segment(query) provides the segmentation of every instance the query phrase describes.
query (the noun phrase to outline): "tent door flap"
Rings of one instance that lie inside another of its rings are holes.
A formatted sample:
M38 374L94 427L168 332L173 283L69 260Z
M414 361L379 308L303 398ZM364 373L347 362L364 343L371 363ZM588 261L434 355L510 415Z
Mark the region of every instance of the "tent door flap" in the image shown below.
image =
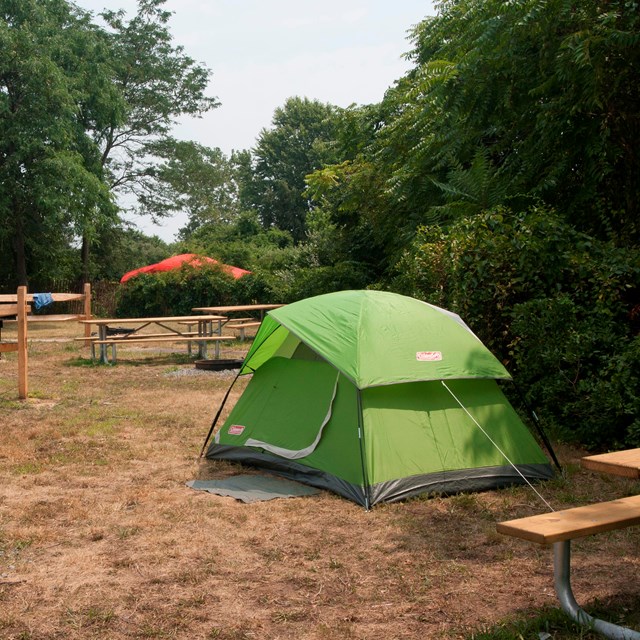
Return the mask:
M254 439L247 439L244 446L258 447L286 459L295 460L307 457L315 450L321 439L324 428L331 418L334 402L336 395L340 373L338 372L331 397L327 412L320 426L316 437L310 445L300 450L295 450L287 449L261 441Z

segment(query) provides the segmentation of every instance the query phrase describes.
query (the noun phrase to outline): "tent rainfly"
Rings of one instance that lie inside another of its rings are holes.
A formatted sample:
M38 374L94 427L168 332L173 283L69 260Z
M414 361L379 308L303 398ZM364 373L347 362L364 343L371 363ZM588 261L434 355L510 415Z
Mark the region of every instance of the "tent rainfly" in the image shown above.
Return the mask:
M310 298L268 312L243 363L238 375L253 374L247 387L207 448L223 407L218 412L202 449L208 459L224 459L264 468L283 476L334 492L368 508L379 502L393 502L421 493L451 493L480 490L548 479L554 475L548 459L499 388L496 380L511 380L509 373L456 314L409 297L381 291L343 291Z

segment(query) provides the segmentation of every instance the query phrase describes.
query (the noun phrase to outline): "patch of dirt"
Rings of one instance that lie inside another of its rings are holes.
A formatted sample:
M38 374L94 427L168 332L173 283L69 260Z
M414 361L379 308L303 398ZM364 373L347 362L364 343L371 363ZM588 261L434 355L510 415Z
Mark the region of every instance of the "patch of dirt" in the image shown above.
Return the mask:
M82 329L64 324L37 335L52 340L29 345L30 399L18 403L16 354L3 354L0 380L0 639L45 640L103 638L118 640L137 638L342 640L464 638L511 617L527 618L542 608L558 606L553 588L551 550L495 534L495 522L546 510L531 490L523 488L381 505L370 512L333 494L248 504L187 488L185 482L247 472L233 464L198 460L198 455L213 416L232 378L215 371L194 375L175 373L192 366L162 351L145 350L145 359L120 347L117 366L90 366L88 350L72 340ZM573 589L580 604L625 598L639 604L640 540L636 529L582 539L573 544ZM637 483L581 471L577 462L584 452L561 447L558 452L569 476L538 487L556 509L638 492ZM240 379L226 407L231 408L247 382ZM233 350L221 357L238 357L237 344Z

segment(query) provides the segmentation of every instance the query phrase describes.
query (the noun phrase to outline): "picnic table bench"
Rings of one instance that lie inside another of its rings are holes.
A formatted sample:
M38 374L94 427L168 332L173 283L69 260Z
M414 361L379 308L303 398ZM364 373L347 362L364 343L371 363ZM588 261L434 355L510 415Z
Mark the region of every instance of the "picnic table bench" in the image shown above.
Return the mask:
M109 362L106 348L111 347L111 363L115 363L117 359L117 346L130 343L164 343L187 342L191 354L191 343L198 343L199 355L202 359L207 357L206 346L208 342L214 342L216 347L216 358L219 358L219 344L223 341L234 340L235 336L229 335L225 336L214 332L213 323L219 321L223 317L216 315L201 315L199 316L181 316L138 318L126 318L96 319L81 321L86 324L92 324L98 326L98 336L93 336L89 339L92 350L92 358L95 359L95 345L100 346L100 361L105 364ZM198 332L185 331L170 325L183 325L188 323L198 324ZM149 326L156 326L166 330L161 333L140 333ZM131 325L131 328L123 328L116 325Z
M640 448L632 449L588 456L581 459L581 465L586 469L603 473L609 473L620 476L631 478L640 479Z
M225 325L225 329L232 330L239 330L239 336L241 341L244 341L246 337L246 329L251 328L256 328L261 325L261 321L255 321L252 319L240 321L236 319L233 319Z
M554 566L554 582L555 590L563 610L574 620L593 629L609 638L617 640L640 640L639 632L590 616L577 603L573 594L570 580L571 540L585 536L621 529L640 524L640 494L611 501L596 503L583 506L506 521L497 524L497 531L502 534L545 545L553 544ZM630 475L629 468L634 468L640 472L640 449L606 454L606 466L597 466L602 460L596 460L596 465L588 458L583 458L582 465L588 468L618 475Z

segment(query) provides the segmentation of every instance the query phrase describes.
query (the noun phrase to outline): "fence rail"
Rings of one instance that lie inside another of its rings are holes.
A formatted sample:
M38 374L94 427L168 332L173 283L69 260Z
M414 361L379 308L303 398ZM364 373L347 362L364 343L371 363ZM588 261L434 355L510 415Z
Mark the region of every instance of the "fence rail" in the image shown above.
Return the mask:
M103 281L92 282L92 300L93 314L100 317L115 317L117 308L117 293L120 286L119 282ZM29 292L46 292L63 291L83 293L83 282L76 280L58 278L29 285ZM79 315L83 313L83 300L73 300L75 301L61 302L57 303L55 313L58 314ZM0 294L15 294L16 290L0 288ZM55 312L45 307L37 314L44 315Z

